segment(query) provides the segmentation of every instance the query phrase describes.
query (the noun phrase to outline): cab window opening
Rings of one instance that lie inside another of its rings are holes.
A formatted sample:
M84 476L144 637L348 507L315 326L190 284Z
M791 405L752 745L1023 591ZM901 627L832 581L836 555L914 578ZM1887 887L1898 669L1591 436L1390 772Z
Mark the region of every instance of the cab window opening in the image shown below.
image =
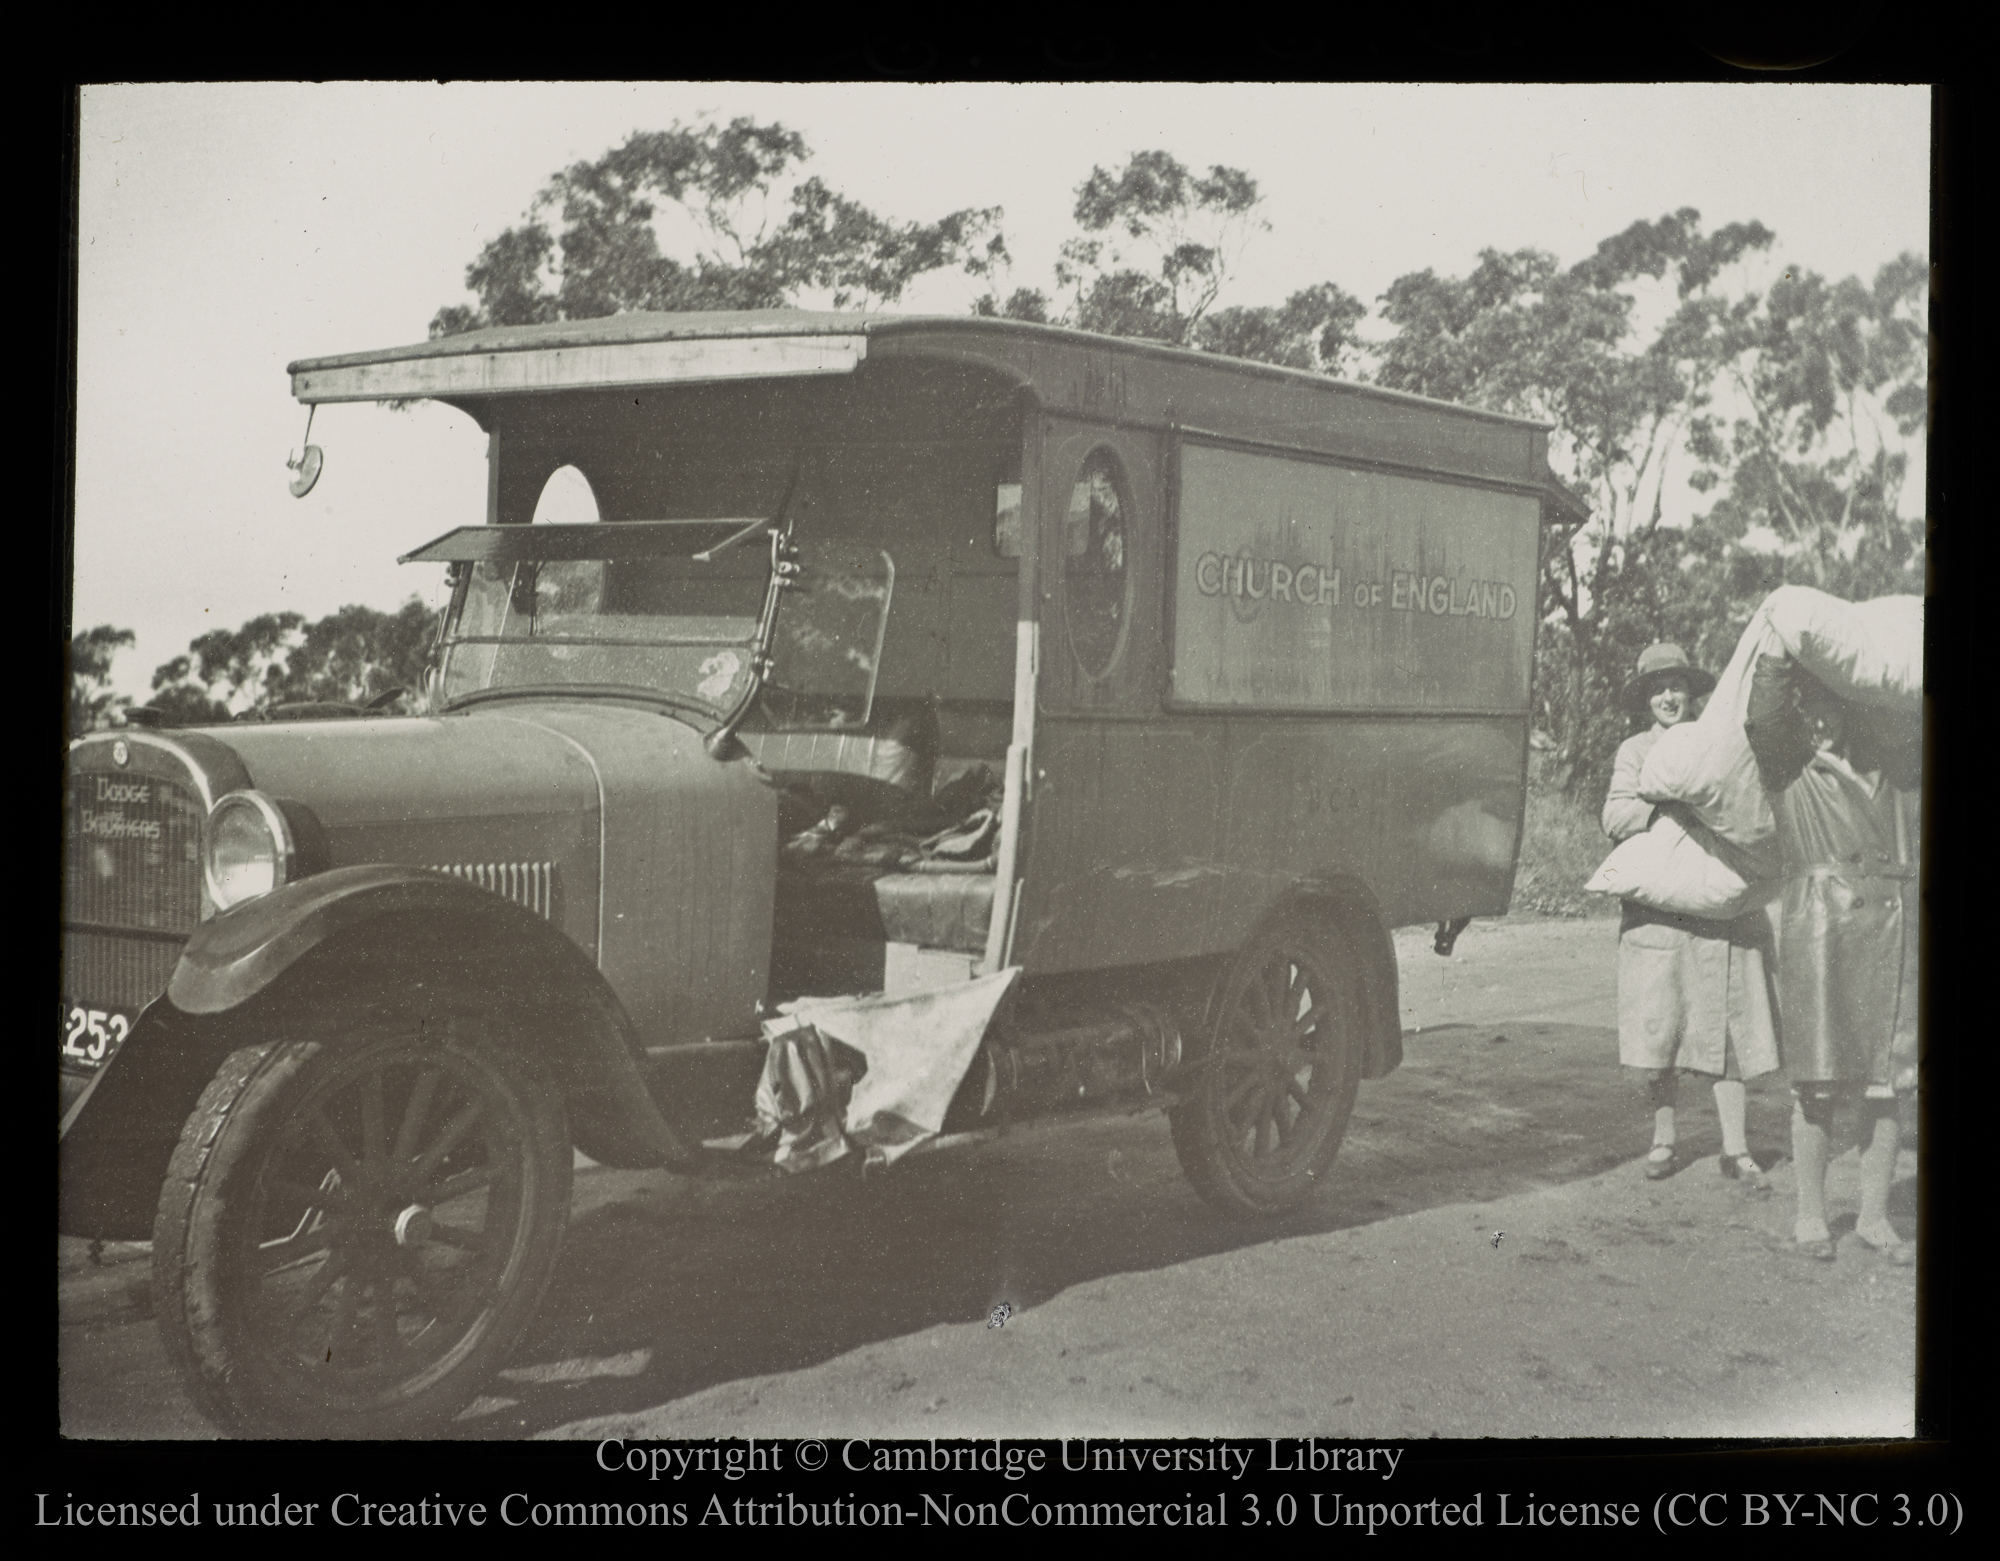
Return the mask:
M594 488L582 470L574 464L563 464L551 471L543 484L532 515L532 523L577 524L594 524L601 520L600 510Z
M1022 557L1022 511L1023 489L1019 448L1010 448L1000 463L995 479L992 543L994 556L1017 561Z
M1132 513L1129 483L1118 455L1101 445L1087 455L1073 483L1063 521L1063 554L1065 615L1073 651L1083 674L1094 681L1108 675L1124 645L1129 606L1129 531Z

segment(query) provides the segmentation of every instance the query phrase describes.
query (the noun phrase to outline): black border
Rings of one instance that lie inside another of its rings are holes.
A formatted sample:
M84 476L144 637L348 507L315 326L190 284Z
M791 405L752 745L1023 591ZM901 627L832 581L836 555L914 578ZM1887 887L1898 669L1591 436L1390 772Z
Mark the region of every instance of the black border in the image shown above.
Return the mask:
M1933 87L1933 406L1928 477L1932 578L1928 662L1926 1070L1917 1442L1896 1445L1493 1441L1413 1444L1431 1470L1463 1470L1465 1485L1599 1492L1630 1486L1723 1490L1919 1486L1972 1498L1971 1421L1955 1411L1953 1383L1970 1365L1958 1339L1961 1254L1980 1250L1961 1216L1962 1112L1972 1053L1993 1024L1989 1013L1959 1015L1963 972L1990 961L1955 866L1973 852L1938 842L1986 843L1969 800L1975 740L1958 732L1963 680L1989 658L1970 639L1987 535L1957 509L1967 476L1962 412L1976 349L1965 306L1978 300L1961 219L1974 208L1971 102L1981 101L1963 63L1981 57L1955 22L1845 5L1771 23L1738 7L1622 25L1591 18L1491 13L1473 24L1343 16L1218 30L1177 26L1175 43L1134 40L1135 24L1064 23L1056 40L949 42L886 26L876 37L827 43L793 33L754 46L680 45L653 69L679 78L793 81L1146 80L1569 82L1746 81L1931 83ZM32 331L50 425L48 569L60 723L69 616L74 437L79 85L131 79L295 79L302 58L318 77L592 79L630 75L628 45L616 27L581 45L535 38L536 59L500 60L459 39L449 52L419 45L389 68L324 34L305 52L197 56L187 32L165 45L138 32L29 88L42 223L55 273L43 298L50 329ZM532 1479L553 1489L588 1482L587 1444L445 1444L301 1449L233 1443L222 1457L198 1443L65 1443L56 1429L51 1379L45 1416L29 1413L23 1492L116 1484L127 1497L226 1483L246 1497L286 1485L403 1491ZM54 1161L39 1143L29 1149L30 1207L53 1208ZM1715 53L1765 60L1800 46L1832 57L1785 71L1743 69Z

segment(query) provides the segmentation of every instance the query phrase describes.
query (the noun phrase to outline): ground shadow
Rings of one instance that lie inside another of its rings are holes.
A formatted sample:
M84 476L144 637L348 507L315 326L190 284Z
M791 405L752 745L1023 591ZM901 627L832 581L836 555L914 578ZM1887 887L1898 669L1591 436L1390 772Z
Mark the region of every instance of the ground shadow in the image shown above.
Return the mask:
M864 1180L830 1171L772 1186L692 1184L662 1175L627 1176L594 1206L585 1194L539 1324L505 1378L453 1434L515 1439L581 1417L654 1407L722 1382L798 1370L866 1345L942 1325L981 1321L999 1300L1026 1310L1077 1284L1305 1234L1348 1228L1448 1203L1496 1199L1597 1174L1645 1153L1652 1122L1632 1075L1615 1064L1615 1035L1605 1028L1534 1024L1440 1028L1407 1036L1404 1068L1363 1088L1329 1188L1309 1211L1275 1222L1241 1225L1207 1209L1181 1175L1161 1115L1042 1125L924 1158ZM1714 1174L1717 1128L1707 1089L1684 1082L1681 1143L1694 1162L1680 1174ZM1775 1080L1751 1085L1751 1145L1768 1165L1783 1147L1790 1099Z

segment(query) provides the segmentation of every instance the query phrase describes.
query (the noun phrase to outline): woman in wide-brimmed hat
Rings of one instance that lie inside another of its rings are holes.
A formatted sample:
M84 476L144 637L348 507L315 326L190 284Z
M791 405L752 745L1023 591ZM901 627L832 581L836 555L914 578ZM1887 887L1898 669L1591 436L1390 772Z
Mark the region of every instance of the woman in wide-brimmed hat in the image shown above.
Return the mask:
M1709 1077L1722 1130L1721 1173L1757 1193L1768 1191L1768 1181L1747 1146L1745 1080L1773 1072L1779 1064L1769 973L1773 962L1770 923L1761 909L1724 922L1660 911L1628 899L1624 903L1619 945L1618 1002L1620 1063L1640 1071L1654 1114L1653 1144L1644 1164L1647 1177L1658 1180L1673 1175L1684 1162L1677 1140L1675 1106L1680 1072ZM1650 725L1620 745L1603 813L1603 829L1616 842L1646 830L1660 811L1637 792L1645 757L1664 732L1693 716L1695 701L1715 687L1714 676L1692 665L1679 645L1661 641L1642 651L1625 699Z

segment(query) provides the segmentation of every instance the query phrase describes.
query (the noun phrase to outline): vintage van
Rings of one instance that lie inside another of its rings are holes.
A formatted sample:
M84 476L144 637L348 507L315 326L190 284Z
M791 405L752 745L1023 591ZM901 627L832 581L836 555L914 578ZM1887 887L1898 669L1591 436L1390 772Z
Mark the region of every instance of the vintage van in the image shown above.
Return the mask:
M1328 1177L1359 1085L1402 1057L1392 928L1506 911L1522 826L1537 577L1545 541L1582 517L1548 469L1543 426L1263 365L1008 321L774 312L620 316L492 331L291 365L303 404L436 398L473 418L489 438L485 514L407 555L451 582L418 714L96 732L69 750L61 1008L63 1229L152 1242L161 1334L203 1411L231 1432L399 1436L447 1422L514 1346L549 1280L565 1228L574 1150L613 1167L770 1168L770 1137L736 1147L759 1113L791 1164L821 1164L856 1140L876 1153L1054 1111L1159 1104L1198 1193L1246 1217L1294 1207ZM587 481L595 523L534 522L547 484Z

